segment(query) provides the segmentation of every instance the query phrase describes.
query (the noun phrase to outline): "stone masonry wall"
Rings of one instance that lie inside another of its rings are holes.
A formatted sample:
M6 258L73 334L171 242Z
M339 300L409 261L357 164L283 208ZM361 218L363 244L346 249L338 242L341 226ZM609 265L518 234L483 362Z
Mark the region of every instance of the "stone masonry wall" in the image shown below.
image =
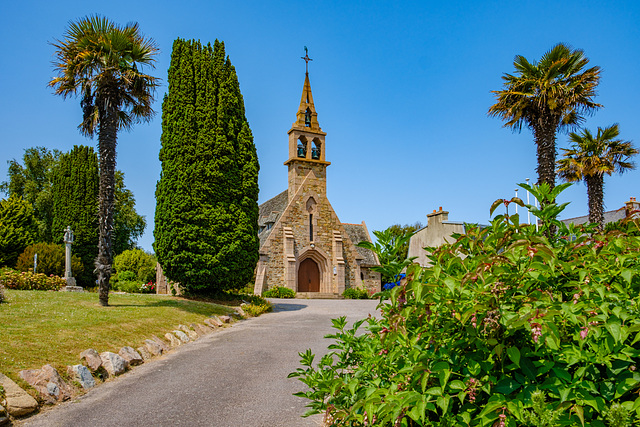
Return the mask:
M265 288L269 288L275 285L288 286L295 290L296 282L292 286L286 282L285 271L284 236L283 227L291 227L294 238L294 252L296 259L296 270L299 263L299 257L302 252L310 249L309 213L307 204L309 197L313 197L315 204L313 216L313 243L317 252L323 254L327 261L323 274L327 275L323 282L329 285L329 292L342 293L346 284L350 285L356 283L356 259L357 253L353 244L347 235L325 194L325 185L324 166L319 164L310 164L296 165L295 163L289 166L297 169L296 174L306 171L307 175L299 190L291 196L289 204L274 227L261 252L268 254ZM337 270L341 267L335 262L338 255L344 259L344 268L345 274L344 283L336 283L334 272L334 266ZM339 231L342 238L342 254L333 254L334 230Z

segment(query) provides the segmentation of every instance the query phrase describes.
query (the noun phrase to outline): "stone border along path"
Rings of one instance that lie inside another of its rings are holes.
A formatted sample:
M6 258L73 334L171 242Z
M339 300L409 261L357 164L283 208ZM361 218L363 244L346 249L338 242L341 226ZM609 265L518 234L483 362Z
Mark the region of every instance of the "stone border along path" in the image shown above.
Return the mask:
M115 377L124 373L131 367L140 365L156 356L160 356L179 346L194 341L211 333L220 328L232 325L233 320L232 316L211 316L203 321L206 325L191 323L189 327L180 324L174 332L163 335L169 344L156 336L146 339L141 347L136 350L128 346L123 347L118 354L110 352L99 353L93 349L84 350L79 357L84 364L80 364L66 367L68 376L86 391L96 386L94 374L106 379ZM18 375L36 390L41 400L46 404L55 404L69 400L78 394L78 390L66 383L53 366L46 364L40 369L21 370ZM0 402L0 426L7 424L16 418L28 416L37 410L40 406L34 398L8 377L0 373L0 385L4 389L5 397ZM241 307L233 307L236 313L231 315L243 319L247 316Z
M329 300L269 299L274 305L274 312L246 320L207 336L156 359L94 389L72 402L66 402L23 421L19 426L69 426L106 427L128 425L145 426L284 427L320 426L322 422L322 415L301 418L309 401L292 395L305 388L297 378L287 378L288 374L300 366L298 353L310 348L316 355L316 362L328 351L327 346L332 342L323 336L335 331L331 326L331 319L345 315L350 322L377 314L377 300Z

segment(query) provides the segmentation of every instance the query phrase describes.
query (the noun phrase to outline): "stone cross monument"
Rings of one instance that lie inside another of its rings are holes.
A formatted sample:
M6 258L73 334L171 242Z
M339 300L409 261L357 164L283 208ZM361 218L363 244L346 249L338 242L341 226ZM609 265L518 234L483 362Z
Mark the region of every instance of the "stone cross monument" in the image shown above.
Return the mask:
M64 236L63 240L65 244L65 271L64 278L67 285L61 290L65 291L76 292L82 292L83 288L76 285L75 279L72 275L71 266L71 246L74 242L74 235L72 230L69 225L65 230Z

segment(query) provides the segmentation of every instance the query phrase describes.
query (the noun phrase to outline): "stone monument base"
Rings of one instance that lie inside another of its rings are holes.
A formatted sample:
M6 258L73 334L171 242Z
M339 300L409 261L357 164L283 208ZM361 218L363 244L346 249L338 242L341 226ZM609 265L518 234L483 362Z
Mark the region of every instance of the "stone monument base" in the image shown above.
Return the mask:
M65 292L84 292L84 291L83 287L79 286L66 286L62 288L61 287L60 291Z
M84 292L84 289L80 286L76 286L76 282L74 277L65 277L66 285L65 287L61 288L61 291L66 292Z

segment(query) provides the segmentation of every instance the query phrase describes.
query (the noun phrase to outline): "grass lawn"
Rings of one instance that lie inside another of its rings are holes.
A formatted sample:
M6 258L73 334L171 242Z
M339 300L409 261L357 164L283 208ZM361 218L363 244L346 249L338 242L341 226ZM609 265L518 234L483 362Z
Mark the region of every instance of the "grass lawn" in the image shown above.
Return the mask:
M7 302L0 304L0 371L24 387L28 385L18 377L19 370L41 368L44 364L51 363L63 377L66 373L66 365L79 364L79 353L91 347L99 352L110 351L117 353L121 347L128 345L135 348L141 346L142 342L153 335L161 337L181 324L200 323L210 315L228 314L231 309L214 303L188 300L178 297L150 294L110 294L108 307L100 307L97 293L75 293L44 291L27 291L5 290Z

